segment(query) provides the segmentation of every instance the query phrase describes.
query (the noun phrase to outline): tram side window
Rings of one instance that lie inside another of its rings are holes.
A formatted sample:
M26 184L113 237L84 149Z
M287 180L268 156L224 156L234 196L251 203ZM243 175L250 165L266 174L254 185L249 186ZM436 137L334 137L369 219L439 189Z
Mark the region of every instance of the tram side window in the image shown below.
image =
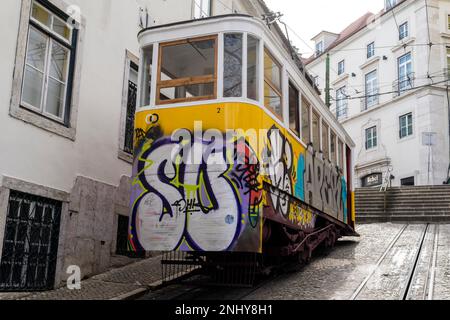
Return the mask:
M331 139L330 144L330 148L331 162L335 165L337 164L336 149L336 134L332 131L331 130L330 139Z
M149 46L143 50L143 55L144 67L142 81L142 87L143 89L141 97L141 101L140 106L146 106L150 105L151 87L151 74L153 54L153 46Z
M312 113L312 120L313 138L312 136L313 147L315 151L319 151L320 149L320 117L314 110Z
M225 34L224 39L224 94L223 92L224 97L242 97L242 90L243 52L243 34Z
M290 82L289 83L289 125L291 130L298 136L300 136L300 129L299 108L299 92L294 85Z
M310 128L310 104L304 99L302 99L302 138L303 142L307 145L311 143Z
M260 43L258 39L248 34L247 53L247 98L258 101L259 97L258 90L259 92L258 84L259 74L258 69L259 63L258 59L259 55L259 49Z
M212 36L160 44L159 64L156 103L161 104L216 99L217 75L217 36Z
M324 158L324 160L329 160L329 126L324 122L322 122L322 142L323 146L322 147Z
M277 116L281 119L283 118L282 107L281 66L278 64L266 48L264 56L264 67L265 69L264 73L265 83L264 90L265 100L265 106L272 111Z
M339 166L343 171L344 169L344 145L342 141L340 139L338 144L339 162Z

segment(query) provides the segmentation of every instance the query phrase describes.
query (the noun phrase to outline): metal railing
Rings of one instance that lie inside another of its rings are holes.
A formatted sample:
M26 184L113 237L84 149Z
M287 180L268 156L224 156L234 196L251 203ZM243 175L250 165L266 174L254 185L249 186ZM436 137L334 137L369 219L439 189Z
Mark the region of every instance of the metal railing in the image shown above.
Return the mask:
M414 87L415 77L415 73L413 72L411 73L410 73L405 77L398 79L397 80L393 82L393 98L399 97L400 96L405 92L406 92Z
M337 120L342 120L347 118L348 116L348 103L346 100L344 104L343 102L342 105L338 106L336 106L336 116Z
M372 107L373 107L379 104L379 89L376 89L369 93L367 91L365 97L361 98L361 111L365 111Z

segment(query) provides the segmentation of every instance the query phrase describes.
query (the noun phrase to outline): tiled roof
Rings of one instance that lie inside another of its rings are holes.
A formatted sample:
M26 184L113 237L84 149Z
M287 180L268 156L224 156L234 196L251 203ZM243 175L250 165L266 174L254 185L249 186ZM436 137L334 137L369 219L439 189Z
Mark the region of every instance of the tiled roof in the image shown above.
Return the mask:
M390 11L386 11L383 9L378 15L368 12L359 18L348 26L341 32L336 40L332 43L326 49L321 55L317 56L313 55L310 57L303 60L306 65L312 62L319 57L326 53L340 44L358 32L363 29L369 24L371 23L376 16L381 16ZM396 6L397 6L407 0L399 0Z

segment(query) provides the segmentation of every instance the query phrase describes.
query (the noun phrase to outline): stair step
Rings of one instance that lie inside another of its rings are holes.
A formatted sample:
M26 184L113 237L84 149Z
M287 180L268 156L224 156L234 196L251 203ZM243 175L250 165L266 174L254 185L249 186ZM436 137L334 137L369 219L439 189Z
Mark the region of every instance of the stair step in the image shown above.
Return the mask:
M404 216L372 216L356 217L356 223L363 223L386 222L398 222L419 223L427 223L425 222L434 223L450 223L450 215L442 216L430 215L418 217L416 216L402 215Z

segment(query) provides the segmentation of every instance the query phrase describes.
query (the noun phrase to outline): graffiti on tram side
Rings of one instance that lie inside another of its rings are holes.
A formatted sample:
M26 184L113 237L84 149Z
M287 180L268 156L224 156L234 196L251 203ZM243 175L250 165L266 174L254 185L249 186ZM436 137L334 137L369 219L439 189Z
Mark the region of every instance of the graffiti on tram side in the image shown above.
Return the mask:
M292 140L275 126L264 132L263 138L255 140L263 146L252 145L245 136L230 136L217 130L213 134L182 129L176 131L169 137L157 124L147 131L136 132L137 142L133 172L134 179L132 193L132 218L130 228L130 244L133 250L168 251L174 250L259 252L262 248L262 218L265 212L272 211L288 224L307 230L314 229L317 217L305 203L342 221L347 219L347 195L346 182L339 170L328 161L323 161L321 154L313 151L311 145L307 150L292 145ZM270 186L268 192L263 187L265 182Z
M173 137L181 137L186 134L186 130L182 130L171 137L164 137L155 126L141 144L136 166L135 184L141 191L133 206L132 233L131 243L135 249L158 250L166 251L177 250L189 251L194 250L203 251L252 250L260 246L259 231L258 227L262 209L262 190L258 181L259 163L257 156L250 146L242 139L227 144L217 141L217 135L212 139L173 139ZM201 154L200 161L189 161L198 156L198 150ZM227 146L232 145L234 148L231 153ZM237 239L247 239L237 244ZM223 134L219 138L224 139Z

